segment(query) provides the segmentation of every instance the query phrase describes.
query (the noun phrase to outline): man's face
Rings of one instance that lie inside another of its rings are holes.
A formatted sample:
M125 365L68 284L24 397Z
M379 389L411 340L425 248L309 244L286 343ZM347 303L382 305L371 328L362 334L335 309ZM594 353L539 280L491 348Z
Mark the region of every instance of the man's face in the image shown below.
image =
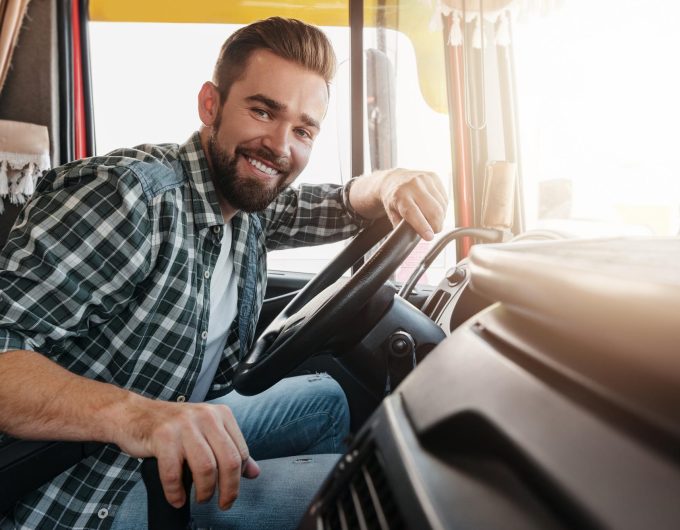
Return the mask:
M252 53L243 75L233 83L219 116L212 128L208 142L208 154L216 188L222 199L235 209L250 212L262 210L288 185L295 179L306 166L328 104L328 94L325 81L321 76L265 50L259 50Z

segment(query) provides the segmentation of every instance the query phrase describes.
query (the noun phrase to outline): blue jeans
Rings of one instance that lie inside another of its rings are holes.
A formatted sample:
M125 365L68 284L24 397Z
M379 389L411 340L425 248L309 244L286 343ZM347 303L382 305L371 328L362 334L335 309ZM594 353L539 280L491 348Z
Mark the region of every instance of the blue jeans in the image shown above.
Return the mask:
M250 453L260 466L261 472L257 479L242 479L238 498L230 510L224 512L219 509L214 499L206 504L197 504L192 493L191 510L194 528L282 529L295 528L322 482L345 449L344 441L349 431L349 414L346 398L340 386L325 373L285 379L258 396L246 397L233 392L210 403L226 403L232 410L245 437ZM147 507L146 490L140 478L117 511L112 530L147 529ZM314 455L304 458L300 455Z

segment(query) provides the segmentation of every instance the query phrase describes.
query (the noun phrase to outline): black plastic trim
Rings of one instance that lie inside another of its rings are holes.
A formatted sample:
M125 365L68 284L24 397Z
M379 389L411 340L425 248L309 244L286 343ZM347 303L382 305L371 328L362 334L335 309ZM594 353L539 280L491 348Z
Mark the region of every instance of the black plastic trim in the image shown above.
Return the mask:
M59 142L60 148L59 163L64 164L74 159L74 141L73 106L73 88L72 77L73 73L72 48L71 0L57 0L57 23L59 90Z
M81 66L85 121L86 147L86 156L92 156L96 154L96 145L94 119L93 96L92 88L91 69L90 47L88 26L89 22L89 0L79 0L80 33L81 51Z

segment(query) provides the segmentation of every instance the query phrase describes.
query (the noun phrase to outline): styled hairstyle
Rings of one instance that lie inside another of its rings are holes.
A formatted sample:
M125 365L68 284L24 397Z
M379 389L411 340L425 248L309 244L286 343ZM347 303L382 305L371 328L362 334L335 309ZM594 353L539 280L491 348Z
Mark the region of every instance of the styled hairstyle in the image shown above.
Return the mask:
M213 74L213 83L218 87L222 103L226 100L232 84L241 77L253 52L260 49L267 50L284 59L294 62L319 75L329 84L335 74L336 60L332 46L325 34L317 28L296 19L288 19L280 17L273 17L250 24L239 29L226 40L221 49Z

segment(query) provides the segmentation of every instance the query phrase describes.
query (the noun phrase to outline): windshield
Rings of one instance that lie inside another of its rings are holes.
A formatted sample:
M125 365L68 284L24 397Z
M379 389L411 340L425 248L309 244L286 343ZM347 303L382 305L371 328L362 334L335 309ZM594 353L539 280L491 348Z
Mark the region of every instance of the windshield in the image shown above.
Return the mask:
M677 72L675 54L680 48L680 34L677 30L680 8L679 3L660 0L644 1L628 0L606 1L568 0L552 11L517 16L513 31L525 216L527 228L551 226L582 231L587 235L614 234L677 235L679 226L680 172L676 159L677 127L680 122L680 77Z

